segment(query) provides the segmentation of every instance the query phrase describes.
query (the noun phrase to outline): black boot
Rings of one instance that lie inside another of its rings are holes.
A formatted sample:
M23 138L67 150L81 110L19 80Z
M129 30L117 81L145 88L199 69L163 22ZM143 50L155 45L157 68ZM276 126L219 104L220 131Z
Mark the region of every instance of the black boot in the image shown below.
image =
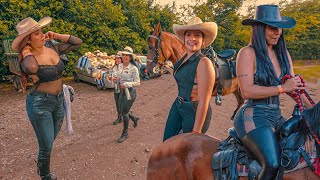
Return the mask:
M134 123L133 127L136 128L138 126L138 122L140 119L140 117L136 116L135 117L132 113L128 113L128 114L130 118Z
M118 140L118 143L121 143L125 141L128 137L128 130L129 122L129 118L128 114L124 114L123 116L123 120L124 128L121 136Z
M57 177L50 173L50 159L39 159L37 164L38 170L38 174L41 178L41 180L57 180Z
M118 118L117 119L113 121L113 125L118 125L116 124L122 123L123 119L121 114L118 114Z

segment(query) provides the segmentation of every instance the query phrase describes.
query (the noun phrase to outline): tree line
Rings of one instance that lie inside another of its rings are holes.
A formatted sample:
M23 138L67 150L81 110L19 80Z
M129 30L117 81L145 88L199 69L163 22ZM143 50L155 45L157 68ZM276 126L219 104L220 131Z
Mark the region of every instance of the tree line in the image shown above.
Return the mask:
M193 6L182 6L182 11L178 11L174 4L162 6L155 4L153 0L71 0L67 1L57 0L8 0L0 2L0 39L18 35L15 26L18 22L27 17L31 17L38 21L43 17L48 16L52 17L53 21L44 31L50 30L54 32L72 34L82 39L84 43L81 47L74 52L67 54L70 61L67 67L66 75L71 73L73 64L84 52L98 50L104 51L109 54L113 54L122 49L128 45L132 47L136 53L143 54L147 54L147 38L153 26L154 28L159 21L164 31L172 32L172 25L175 23L184 23L187 17L197 15L204 21L214 21L219 25L218 36L212 45L217 52L228 48L232 48L238 50L247 44L250 38L250 34L251 28L240 25L243 18L253 17L254 7L248 7L248 15L244 16L239 16L238 11L242 4L243 0L213 0L201 1L197 4ZM293 59L319 59L319 51L320 43L319 39L320 29L320 5L319 0L308 0L304 1L294 0L289 3L285 1L281 2L281 7L282 15L286 15L297 19L297 26L289 30L285 30L288 48ZM6 75L8 72L2 41L0 41L0 76Z

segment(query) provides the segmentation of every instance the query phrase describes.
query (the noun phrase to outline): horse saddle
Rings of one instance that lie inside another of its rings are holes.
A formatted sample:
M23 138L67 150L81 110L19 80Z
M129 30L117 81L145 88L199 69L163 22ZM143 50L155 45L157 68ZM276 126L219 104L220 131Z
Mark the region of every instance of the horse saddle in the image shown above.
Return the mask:
M212 167L216 177L216 173L218 173L217 176L236 177L226 173L238 173L238 171L233 171L227 170L231 167L236 167L237 163L246 165L248 169L248 179L256 179L260 173L262 169L260 164L254 159L250 151L243 145L234 128L229 128L229 137L225 140L220 143L218 148L218 152L215 153L212 160ZM304 150L304 147L307 136L299 130L304 126L301 116L294 115L289 119L286 122L282 127L280 131L282 134L279 140L279 145L281 153L280 156L281 157L280 162L280 173L281 175L284 171L288 171L294 169L298 165L301 158L303 158L312 171L316 170L310 161L310 157L308 153ZM236 161L232 161L234 158L234 154L237 154ZM235 176L238 177L238 174Z
M202 54L209 58L212 62L214 65L215 70L216 74L216 83L214 87L213 92L217 89L216 103L217 105L221 105L222 101L222 92L224 88L229 88L232 84L232 78L236 77L236 63L237 62L233 61L233 56L235 55L236 51L233 49L229 49L225 50L218 54L215 52L211 46L208 46L208 47L202 50Z
M233 58L236 53L237 52L233 49L226 49L228 50L223 50L222 52L217 54L216 63L219 69L219 74L220 78L225 80L229 80L235 77L236 77L236 61L233 61Z

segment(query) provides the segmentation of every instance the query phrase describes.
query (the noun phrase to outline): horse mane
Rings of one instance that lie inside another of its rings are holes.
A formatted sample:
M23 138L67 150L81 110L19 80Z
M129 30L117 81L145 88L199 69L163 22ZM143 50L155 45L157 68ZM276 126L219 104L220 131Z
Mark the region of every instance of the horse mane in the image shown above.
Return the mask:
M174 34L169 32L163 31L161 31L171 37L176 39L177 41L181 42L179 38Z
M181 42L179 38L174 34L166 31L163 31L161 32L175 39L180 42ZM150 34L148 35L152 35L153 34L155 30L150 31Z

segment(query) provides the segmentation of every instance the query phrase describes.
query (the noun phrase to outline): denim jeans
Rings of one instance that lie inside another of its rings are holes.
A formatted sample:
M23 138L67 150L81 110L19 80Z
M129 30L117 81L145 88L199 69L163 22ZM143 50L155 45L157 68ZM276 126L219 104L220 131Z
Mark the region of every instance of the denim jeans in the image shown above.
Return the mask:
M166 124L163 140L164 141L180 133L181 128L182 129L184 134L185 133L192 132L193 127L194 125L198 103L197 102L185 101L178 98L174 101L174 102L170 110L168 118ZM211 119L212 111L210 104L209 105L206 117L202 129L202 133L205 133L208 129L209 128Z
M60 129L64 118L63 93L56 95L49 94L38 92L32 92L27 95L26 101L26 108L29 119L33 127L38 141L39 149L38 159L40 160L50 159L50 155L53 147L53 143Z

